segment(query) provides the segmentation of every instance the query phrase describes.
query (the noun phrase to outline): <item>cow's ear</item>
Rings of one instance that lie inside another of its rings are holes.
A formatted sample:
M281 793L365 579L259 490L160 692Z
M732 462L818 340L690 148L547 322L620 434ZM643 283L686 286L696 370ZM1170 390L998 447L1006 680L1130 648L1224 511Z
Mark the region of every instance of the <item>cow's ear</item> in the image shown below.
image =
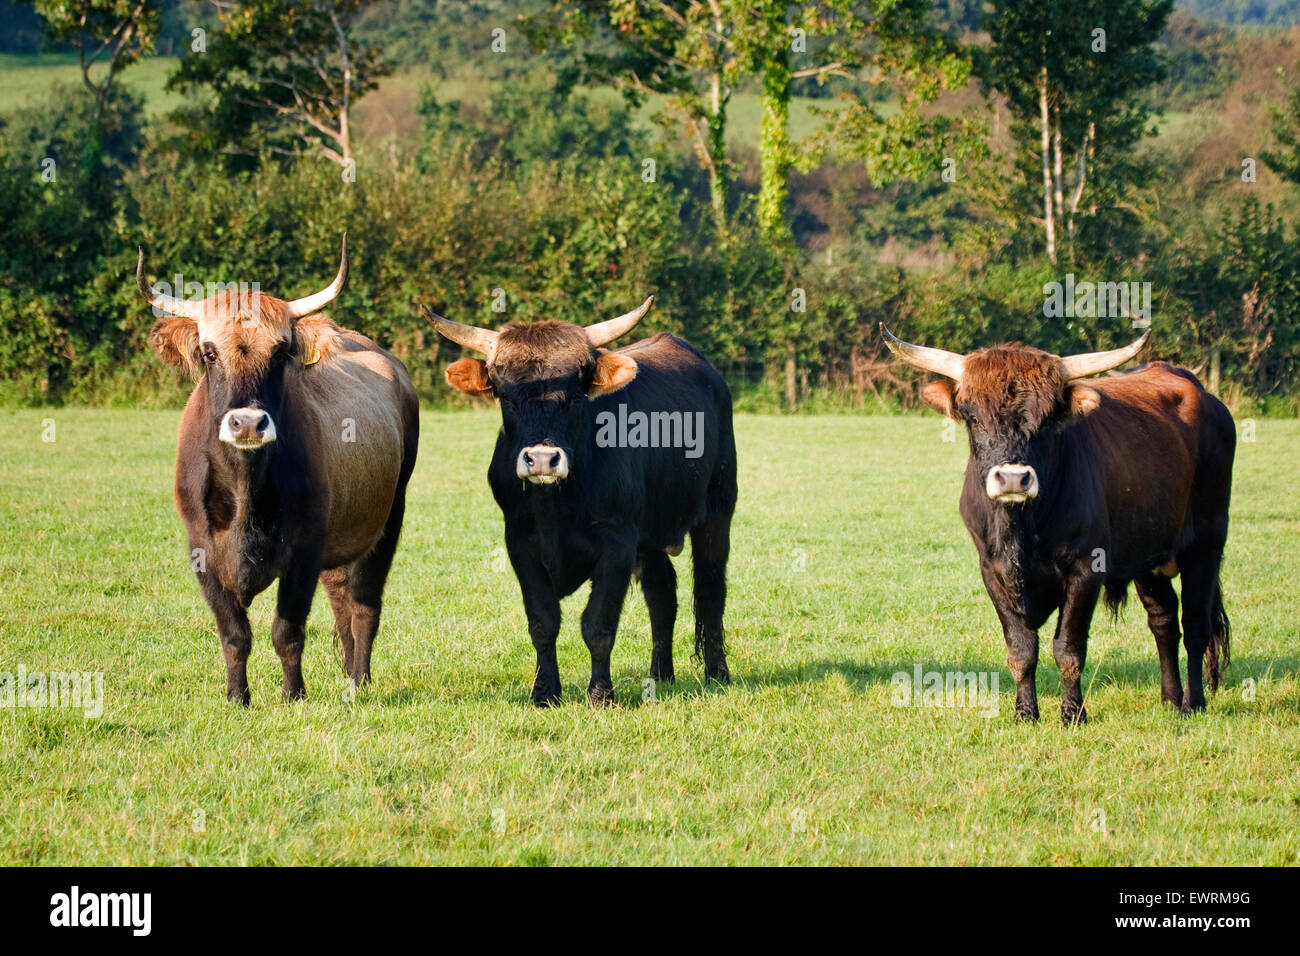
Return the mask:
M482 395L493 390L487 375L485 361L474 358L463 358L448 366L445 373L446 380L453 387L463 392L473 395Z
M173 367L184 368L193 378L199 368L199 336L197 324L189 318L168 315L159 319L151 331L149 338L150 344L163 362Z
M1071 418L1077 418L1085 416L1096 410L1100 406L1101 396L1096 390L1086 385L1071 384L1066 387L1066 400Z
M589 400L617 391L627 385L637 375L637 363L628 356L614 352L600 350L597 357L595 372L588 393Z
M956 410L954 384L945 378L930 383L924 387L921 394L925 404L946 417L956 420L960 420L960 416Z
M311 315L295 322L293 331L297 353L304 365L314 365L322 359L331 356L340 342L341 330L333 321L321 315Z

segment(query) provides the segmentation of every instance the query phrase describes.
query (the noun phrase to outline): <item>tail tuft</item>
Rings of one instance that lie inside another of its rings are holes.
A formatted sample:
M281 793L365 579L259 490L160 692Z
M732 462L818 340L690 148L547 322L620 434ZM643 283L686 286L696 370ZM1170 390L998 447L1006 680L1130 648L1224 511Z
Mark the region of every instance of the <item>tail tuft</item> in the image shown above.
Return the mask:
M1230 623L1223 604L1221 585L1216 580L1216 586L1214 602L1211 612L1211 634L1206 653L1206 671L1211 694L1217 691L1221 673L1227 669L1230 663Z

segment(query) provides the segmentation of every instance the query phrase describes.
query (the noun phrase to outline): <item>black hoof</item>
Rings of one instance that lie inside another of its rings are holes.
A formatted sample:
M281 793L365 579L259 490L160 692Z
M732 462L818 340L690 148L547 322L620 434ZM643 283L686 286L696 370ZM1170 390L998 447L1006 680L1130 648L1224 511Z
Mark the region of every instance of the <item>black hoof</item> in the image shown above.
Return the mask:
M1061 718L1065 727L1086 724L1088 720L1086 709L1081 706L1074 710L1062 709Z
M543 687L534 686L530 696L531 702L538 707L547 707L557 705L561 702L561 692L559 686L553 687L549 686Z
M1014 716L1017 721L1022 721L1028 723L1037 723L1039 720L1039 713L1036 709L1030 710L1017 707Z
M606 707L615 705L614 696L614 692L612 686L597 685L589 688L588 693L589 704L593 707Z

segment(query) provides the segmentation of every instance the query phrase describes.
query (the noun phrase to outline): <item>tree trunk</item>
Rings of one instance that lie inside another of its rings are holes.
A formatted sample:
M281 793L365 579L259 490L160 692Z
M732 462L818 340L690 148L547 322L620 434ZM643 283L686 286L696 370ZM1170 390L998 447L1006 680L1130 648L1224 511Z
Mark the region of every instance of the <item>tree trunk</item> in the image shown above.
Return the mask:
M1041 133L1041 157L1044 193L1043 200L1047 256L1054 265L1057 261L1053 190L1053 180L1050 159L1050 120L1048 100L1048 76L1046 62L1046 49L1044 45L1043 51L1044 63L1040 71L1039 84L1039 98Z
M1095 122L1090 122L1080 151L1078 179L1072 198L1067 223L1067 232L1070 242L1073 243L1074 235L1075 218L1085 187L1088 170L1088 161L1091 155L1092 143L1095 137Z
M1053 189L1054 219L1057 224L1061 223L1064 218L1063 147L1060 123L1060 111L1058 106L1053 107L1052 113L1053 167Z
M796 409L798 399L796 387L796 357L792 354L786 358L785 369L785 397L788 410L792 411Z
M728 232L727 208L726 203L727 195L727 148L725 136L727 99L722 92L722 78L720 72L715 71L712 77L711 102L711 113L709 121L708 137L711 160L709 171L710 198L716 233L724 242Z
M791 153L788 131L789 97L791 73L787 46L782 42L766 59L763 78L761 130L760 143L761 177L758 205L759 223L765 239L773 243L784 243L789 237L784 208L788 192L787 178Z

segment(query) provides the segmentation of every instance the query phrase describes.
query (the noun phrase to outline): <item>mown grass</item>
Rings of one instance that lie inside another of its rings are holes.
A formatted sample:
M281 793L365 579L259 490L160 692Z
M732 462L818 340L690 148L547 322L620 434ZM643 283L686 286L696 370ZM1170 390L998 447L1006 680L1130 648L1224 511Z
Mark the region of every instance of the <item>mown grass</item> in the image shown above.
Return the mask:
M1226 686L1204 715L1186 720L1160 707L1154 647L1134 603L1116 625L1098 615L1089 662L1091 724L1073 731L1058 726L1059 682L1045 639L1038 682L1045 719L1038 727L1013 723L1003 644L955 506L965 446L944 441L935 417L740 417L741 501L736 519L728 621L732 686L707 688L690 654L689 561L679 558L678 683L642 701L649 654L648 620L638 592L631 592L613 659L619 707L597 713L585 705L588 658L576 627L583 595L568 599L560 649L566 703L541 712L526 703L534 663L515 582L500 554L501 523L483 477L498 421L490 412L427 413L403 541L388 590L372 685L346 703L323 595L313 608L305 666L310 699L290 706L279 702L280 668L269 641L272 593L255 601L251 709L227 705L215 627L195 588L171 494L176 412L4 410L0 420L0 671L103 671L105 703L97 721L68 710L0 709L0 864L541 863L1280 864L1300 862L1300 692L1296 613L1300 421L1259 421L1255 442L1241 444L1225 585L1234 625L1235 657ZM989 720L975 709L891 706L891 675L922 668L1000 673L999 715Z

